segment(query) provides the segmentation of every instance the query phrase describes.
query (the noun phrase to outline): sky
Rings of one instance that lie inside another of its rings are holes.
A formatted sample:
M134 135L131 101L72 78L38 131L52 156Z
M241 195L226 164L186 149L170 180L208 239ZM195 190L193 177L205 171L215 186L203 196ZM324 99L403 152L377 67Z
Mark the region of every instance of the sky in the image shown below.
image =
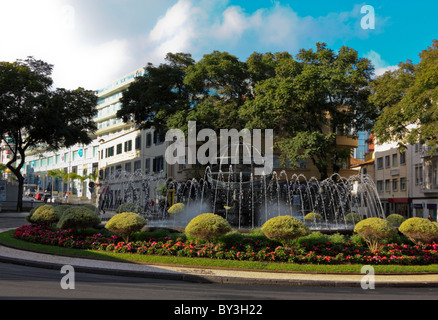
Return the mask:
M226 51L244 61L254 52L288 52L294 55L301 49L315 48L316 42L324 42L335 51L345 45L358 51L360 56L371 59L376 69L376 75L395 68L399 63L409 59L418 64L420 51L427 49L438 36L438 24L436 18L438 10L438 0L407 1L403 0L338 0L334 1L318 0L97 0L0 0L0 61L12 62L31 56L54 65L53 75L54 87L70 89L81 87L91 90L98 90L127 74L150 63L157 65L164 62L167 52L189 52L196 61L215 50Z

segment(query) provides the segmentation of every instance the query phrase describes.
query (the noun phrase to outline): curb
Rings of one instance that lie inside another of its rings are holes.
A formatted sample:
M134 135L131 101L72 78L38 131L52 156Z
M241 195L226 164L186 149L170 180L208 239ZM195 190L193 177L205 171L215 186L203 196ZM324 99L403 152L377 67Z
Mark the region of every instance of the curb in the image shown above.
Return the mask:
M304 274L297 274L289 273L287 279L267 277L265 278L259 274L273 274L264 272L253 272L254 277L247 277L239 276L240 270L229 270L225 272L229 275L214 275L215 268L208 269L214 274L201 274L207 269L201 269L178 267L173 268L169 266L167 270L161 269L159 272L147 270L136 270L127 268L121 269L106 268L101 266L80 265L80 261L103 263L106 262L90 259L76 259L77 263L70 263L76 272L127 277L132 277L179 281L198 283L232 285L273 286L279 286L300 287L304 286L331 287L354 287L361 288L361 278L365 275L358 275L356 280L341 280L347 275L332 276L325 279L323 274L315 275L323 279L304 279L299 277ZM402 279L389 281L384 279L385 275L381 280L376 275L375 288L438 288L438 275L435 281L426 281L426 279L417 281L407 281ZM66 264L50 261L50 257L59 257L61 256L45 255L49 261L41 261L12 257L7 257L0 254L0 262L25 266L32 267L56 270L60 270ZM125 267L142 266L133 263L119 262ZM307 274L307 277L312 276Z

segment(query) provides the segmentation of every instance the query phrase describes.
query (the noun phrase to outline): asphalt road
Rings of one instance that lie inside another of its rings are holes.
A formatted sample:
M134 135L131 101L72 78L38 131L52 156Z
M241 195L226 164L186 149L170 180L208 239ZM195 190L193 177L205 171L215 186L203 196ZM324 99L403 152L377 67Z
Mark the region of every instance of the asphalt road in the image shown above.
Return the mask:
M63 289L61 284L65 276L73 274L61 273L61 270L55 270L0 263L0 299L25 300L29 299L34 300L70 300L81 299L118 300L181 301L266 301L275 300L288 302L284 307L290 307L289 302L293 300L298 301L329 300L347 301L358 300L412 300L425 301L438 299L438 288L376 288L372 290L364 290L359 287L355 288L323 287L303 287L259 286L237 285L204 284L167 280L135 278L116 276L79 273L74 273L74 289ZM17 227L25 223L24 219L0 215L0 228L8 228Z
M331 300L433 300L438 298L438 288L377 288L373 290L364 290L360 288L310 287L290 287L204 284L166 280L135 278L116 276L79 273L74 272L74 289L63 289L61 285L64 277L72 274L54 270L0 263L0 299L40 299L44 300L73 299L79 299L156 300L185 300L189 301L204 300Z

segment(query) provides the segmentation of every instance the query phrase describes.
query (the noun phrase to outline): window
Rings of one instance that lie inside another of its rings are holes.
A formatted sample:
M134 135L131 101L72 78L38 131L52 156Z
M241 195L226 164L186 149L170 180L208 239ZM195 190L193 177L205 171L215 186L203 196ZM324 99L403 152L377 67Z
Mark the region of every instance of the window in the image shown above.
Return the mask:
M141 150L141 136L137 136L135 140L135 149L137 150Z
M415 172L414 170L415 178L415 185L421 185L423 182L423 166L420 164L416 164L415 167Z
M163 143L163 141L161 141L160 137L157 131L155 131L154 134L154 142L157 146L158 145Z
M117 155L121 154L122 152L122 144L118 144L116 147L116 151Z
M124 146L125 152L128 152L132 150L132 140L127 140L129 141L125 141Z
M153 159L153 169L155 173L159 173L159 172L163 171L164 167L164 159L161 155L161 157L157 157Z
M111 148L107 148L105 151L105 157L108 158L114 156L114 147L110 147Z
M386 192L390 192L391 190L391 182L388 178L386 181L385 179L385 190Z
M131 162L127 162L129 163L125 163L125 171L129 173L131 173Z
M145 160L145 170L148 174L151 170L151 161L149 158Z
M377 191L380 193L384 192L383 191L383 180L378 180L377 183Z
M392 157L392 165L393 167L398 166L398 154L393 154Z
M137 170L141 170L141 161L135 161L134 164L134 172L139 171Z
M377 159L377 169L383 169L383 158L381 157Z
M400 152L400 164L406 164L406 152L402 152L401 154Z
M406 178L400 178L400 190L405 191L406 189Z
M146 148L150 148L152 144L152 135L151 133L147 133L146 138Z
M389 156L385 156L385 168L389 168L390 166L390 156L388 155Z
M398 191L398 179L393 179L392 182L392 187L393 191Z

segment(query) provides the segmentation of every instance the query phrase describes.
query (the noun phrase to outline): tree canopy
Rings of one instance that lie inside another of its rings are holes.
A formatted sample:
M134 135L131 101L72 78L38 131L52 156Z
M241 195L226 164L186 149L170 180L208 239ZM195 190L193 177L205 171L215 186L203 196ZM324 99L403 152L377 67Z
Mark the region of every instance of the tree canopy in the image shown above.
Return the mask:
M79 88L75 90L57 89L52 88L53 81L51 77L53 66L43 61L29 57L25 60L18 60L12 63L8 62L0 62L0 139L5 141L12 153L12 158L6 165L17 178L19 183L18 210L21 210L24 179L21 170L25 164L26 152L35 148L41 147L45 150L54 150L64 147L70 147L78 143L89 144L92 140L91 135L97 128L92 119L96 114L97 97L94 92Z
M378 143L398 141L400 148L405 148L408 144L425 143L435 152L438 144L438 40L434 40L431 46L419 53L420 61L417 65L410 60L400 64L396 70L387 72L375 80L372 86L373 94L369 100L378 107L381 113L374 128Z
M284 161L289 160L292 165L302 159L311 158L323 177L327 177L329 171L337 172L339 162L350 157L351 150L336 148L336 135L354 134L357 130L370 129L377 114L376 109L368 99L371 94L370 85L374 69L369 59L359 58L358 51L344 46L336 52L328 48L325 43L317 43L316 49L300 50L295 57L288 52L264 53L255 52L244 62L229 53L216 51L205 55L198 62L194 62L188 54L175 54L167 57L168 63L155 67L149 64L147 74L128 89L122 100L122 108L118 114L126 121L131 121L165 131L173 128L186 129L188 121L196 121L199 126L212 129L217 132L221 129L274 129L276 139L275 146L281 153ZM182 57L191 59L182 66L172 63L172 57ZM154 103L156 94L165 97L165 102L158 104ZM158 90L151 90L151 83L163 83ZM178 76L174 77L174 71Z

